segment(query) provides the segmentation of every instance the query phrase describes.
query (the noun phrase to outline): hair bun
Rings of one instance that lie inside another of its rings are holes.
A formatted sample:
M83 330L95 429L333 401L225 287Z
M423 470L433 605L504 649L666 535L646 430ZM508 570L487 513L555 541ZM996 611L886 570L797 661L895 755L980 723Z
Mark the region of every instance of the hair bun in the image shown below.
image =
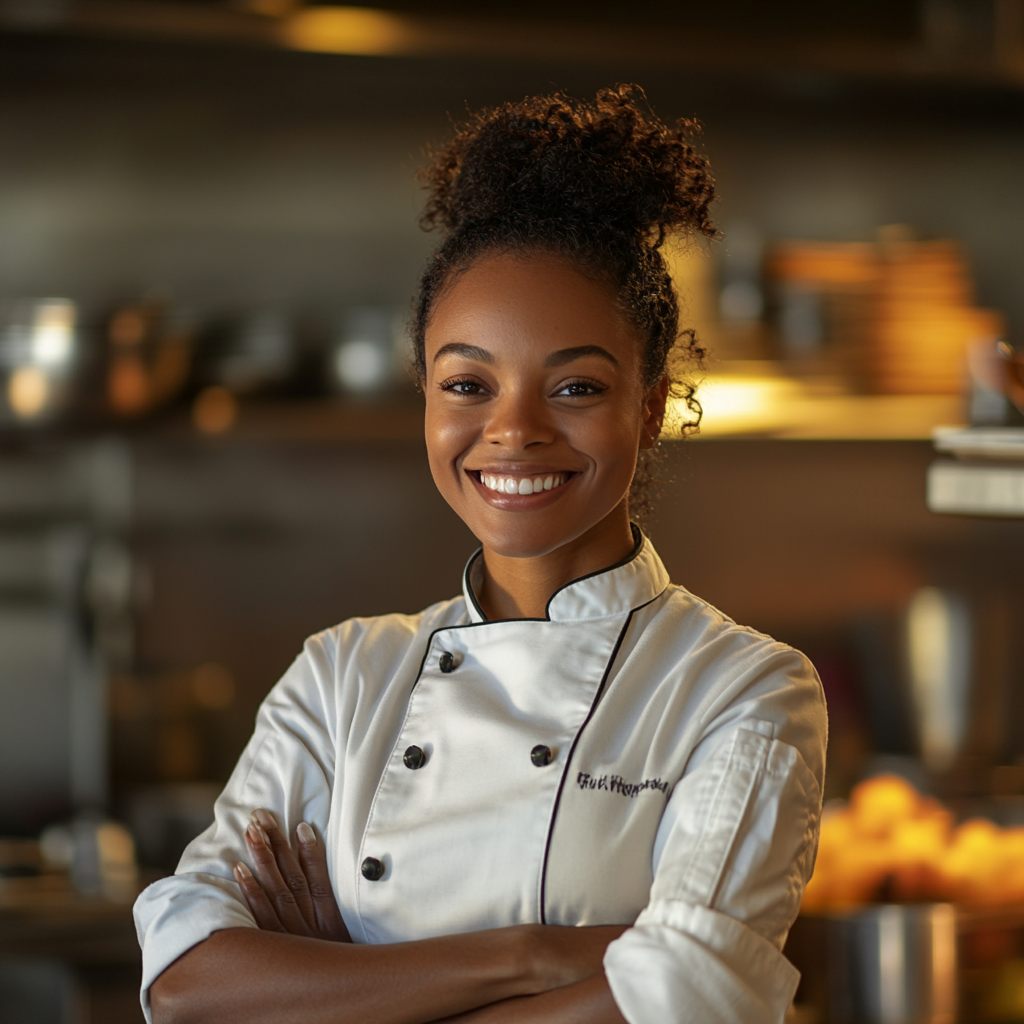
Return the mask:
M477 113L444 150L437 153L420 177L431 192L422 221L426 229L440 227L451 235L467 232L505 234L511 226L518 237L534 235L540 241L554 234L582 249L596 245L635 244L642 239L656 249L672 231L693 231L714 235L708 207L714 198L714 186L707 160L694 144L700 125L684 119L669 128L637 105L644 92L636 85L601 89L594 101L578 101L560 94L530 98Z

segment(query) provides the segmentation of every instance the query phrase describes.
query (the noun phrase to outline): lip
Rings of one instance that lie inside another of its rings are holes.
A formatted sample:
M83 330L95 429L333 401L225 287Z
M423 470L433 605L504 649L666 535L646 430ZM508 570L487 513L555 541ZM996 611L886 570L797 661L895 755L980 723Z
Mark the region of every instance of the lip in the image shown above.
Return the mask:
M544 508L559 500L563 492L567 491L581 474L574 471L517 467L506 465L464 471L484 501L494 508L506 511L532 511ZM528 495L512 494L503 494L486 487L479 478L482 473L500 476L513 476L532 477L558 474L568 477L563 484L551 490Z

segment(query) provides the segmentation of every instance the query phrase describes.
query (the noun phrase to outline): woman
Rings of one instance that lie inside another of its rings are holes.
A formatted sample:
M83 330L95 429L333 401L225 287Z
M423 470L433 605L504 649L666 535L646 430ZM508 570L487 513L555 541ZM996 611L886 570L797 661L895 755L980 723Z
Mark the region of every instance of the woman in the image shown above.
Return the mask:
M630 523L630 490L640 453L656 445L671 387L670 356L679 336L677 306L660 248L670 232L713 232L707 211L714 194L708 169L690 141L691 124L667 128L640 111L629 88L602 91L593 104L539 97L480 114L431 165L426 221L446 232L423 277L414 325L416 367L425 397L427 454L438 489L482 543L464 572L464 595L413 614L353 620L313 637L260 710L256 730L216 808L216 822L187 849L176 875L146 889L135 910L144 956L144 1005L156 1021L427 1022L763 1022L783 1020L798 978L780 951L814 861L823 771L826 716L819 682L804 656L729 619L670 581L650 542Z

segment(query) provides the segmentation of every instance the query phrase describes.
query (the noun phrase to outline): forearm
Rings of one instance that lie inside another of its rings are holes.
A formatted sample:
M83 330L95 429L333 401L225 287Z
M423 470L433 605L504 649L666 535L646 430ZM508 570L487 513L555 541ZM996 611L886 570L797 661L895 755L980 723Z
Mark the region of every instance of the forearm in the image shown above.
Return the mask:
M150 995L155 1024L229 1024L234 1021L250 1024L277 1024L301 1018L305 1024L345 1024L370 1020L377 1024L421 1024L543 989L525 954L529 940L521 929L510 928L392 945L356 945L248 929L229 929L216 932L172 964L151 986Z
M450 1018L443 1024L626 1024L625 1019L618 1009L604 975L598 974L586 980L536 995L513 998Z

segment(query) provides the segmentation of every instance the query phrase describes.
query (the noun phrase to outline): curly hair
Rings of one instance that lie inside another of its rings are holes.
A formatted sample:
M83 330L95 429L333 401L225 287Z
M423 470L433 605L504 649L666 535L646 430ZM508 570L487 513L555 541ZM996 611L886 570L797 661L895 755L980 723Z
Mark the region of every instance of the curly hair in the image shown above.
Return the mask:
M412 329L415 373L422 387L426 377L425 334L434 305L446 289L480 257L502 253L543 253L567 259L586 275L608 283L616 292L620 309L642 339L642 381L650 389L668 373L674 395L691 413L683 432L697 429L701 413L694 386L683 373L687 364L700 363L705 353L691 328L680 332L678 303L662 249L670 237L698 234L716 237L709 209L716 195L708 161L696 146L700 125L684 118L669 128L637 103L646 99L640 87L627 85L600 90L593 102L575 100L561 93L532 97L475 113L444 149L434 153L419 178L430 193L421 222L425 230L440 228L445 235L427 263L414 304ZM640 462L630 497L631 511L642 514L650 503L648 459Z

